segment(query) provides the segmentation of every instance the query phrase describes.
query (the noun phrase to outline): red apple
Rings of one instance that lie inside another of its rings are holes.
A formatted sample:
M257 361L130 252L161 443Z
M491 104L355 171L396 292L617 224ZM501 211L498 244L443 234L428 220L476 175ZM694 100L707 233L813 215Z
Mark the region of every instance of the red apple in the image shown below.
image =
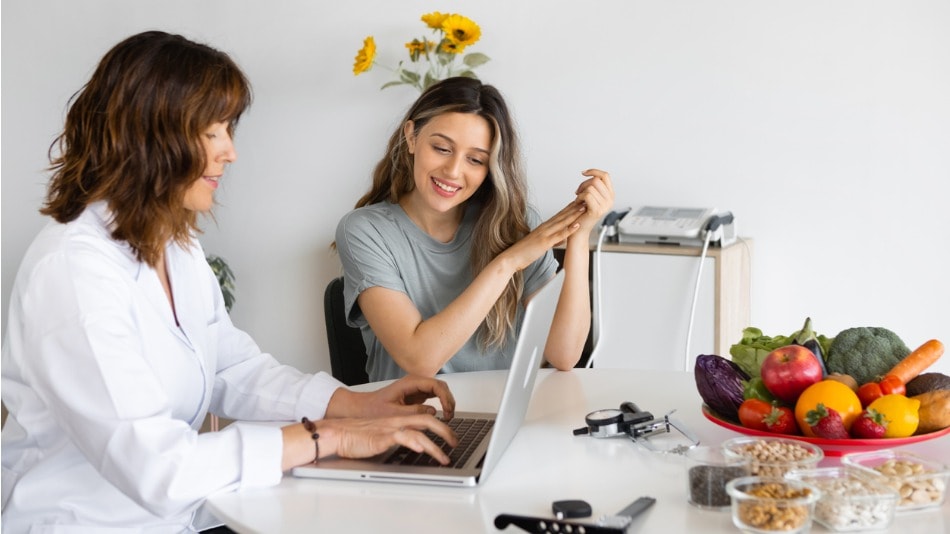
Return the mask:
M774 350L768 354L761 366L761 377L766 388L777 398L785 402L793 403L804 390L811 385L822 380L823 375L821 366L813 352L801 345L788 345Z

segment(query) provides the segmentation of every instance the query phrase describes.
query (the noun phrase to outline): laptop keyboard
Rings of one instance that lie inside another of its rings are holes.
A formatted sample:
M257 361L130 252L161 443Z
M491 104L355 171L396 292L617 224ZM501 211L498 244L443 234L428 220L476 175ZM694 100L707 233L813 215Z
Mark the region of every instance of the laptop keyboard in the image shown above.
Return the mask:
M463 467L494 424L494 419L454 418L445 423L457 434L459 444L453 449L439 436L429 431L425 432L428 437L448 455L450 461L448 465L443 466L427 454L416 452L402 445L384 462L387 464L404 465L437 466L459 468Z

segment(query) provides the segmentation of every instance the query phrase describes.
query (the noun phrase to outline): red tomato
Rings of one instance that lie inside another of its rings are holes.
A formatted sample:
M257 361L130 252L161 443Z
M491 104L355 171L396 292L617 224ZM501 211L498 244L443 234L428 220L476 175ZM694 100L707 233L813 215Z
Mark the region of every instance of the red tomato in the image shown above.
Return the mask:
M905 385L898 376L890 375L886 375L879 383L880 388L883 395L895 394L904 395L906 391Z
M880 384L876 382L869 382L859 387L857 394L861 404L862 408L865 408L878 398L884 395Z
M768 402L758 399L751 398L744 401L740 406L738 412L739 419L743 426L752 429L762 431L769 431L765 423L765 418L771 413L773 406Z
M759 399L748 399L741 404L738 413L741 423L748 428L763 431L784 434L798 434L798 428L793 411L787 407L774 405Z

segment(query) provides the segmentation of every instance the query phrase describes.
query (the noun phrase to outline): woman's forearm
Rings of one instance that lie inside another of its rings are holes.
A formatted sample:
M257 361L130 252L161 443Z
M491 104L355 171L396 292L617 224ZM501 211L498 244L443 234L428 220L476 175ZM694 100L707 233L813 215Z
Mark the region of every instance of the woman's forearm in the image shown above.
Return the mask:
M374 292L375 287L365 291L360 297L360 305L374 332L398 365L408 373L432 377L458 352L477 330L508 284L516 269L512 262L501 255L487 265L461 294L441 311L427 319L423 319L407 296L394 308L391 302L383 302L379 292Z
M564 259L565 280L545 348L545 357L550 364L560 370L569 370L575 366L580 358L589 333L591 320L589 282L589 234L585 232L578 232L568 238Z

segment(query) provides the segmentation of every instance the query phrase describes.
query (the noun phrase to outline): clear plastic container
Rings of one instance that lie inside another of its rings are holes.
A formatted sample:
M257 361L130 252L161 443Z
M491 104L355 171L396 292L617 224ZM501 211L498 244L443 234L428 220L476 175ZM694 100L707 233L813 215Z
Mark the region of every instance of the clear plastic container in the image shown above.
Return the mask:
M687 470L687 486L688 502L692 505L703 509L714 510L729 510L731 500L725 489L726 484L732 479L749 476L749 458L726 456L721 448L715 447L698 446L690 449L686 452Z
M809 484L799 480L771 477L743 477L729 481L725 488L731 499L732 521L743 532L757 534L779 532L796 534L809 532L813 521L815 504L821 496L821 491Z
M864 473L895 489L899 495L897 511L915 510L942 506L946 498L948 480L950 480L950 468L943 464L905 451L886 449L872 452L847 454L842 457L842 463L860 470Z
M808 469L815 468L824 457L823 449L810 443L789 438L775 437L746 437L731 438L721 445L726 457L746 457L750 459L750 474L754 476L783 477L785 473L793 469Z
M822 498L815 504L814 519L830 530L840 532L878 530L887 529L893 520L899 495L894 489L852 467L840 466L814 469L790 471L784 476L788 479L799 480L810 484L821 490Z

